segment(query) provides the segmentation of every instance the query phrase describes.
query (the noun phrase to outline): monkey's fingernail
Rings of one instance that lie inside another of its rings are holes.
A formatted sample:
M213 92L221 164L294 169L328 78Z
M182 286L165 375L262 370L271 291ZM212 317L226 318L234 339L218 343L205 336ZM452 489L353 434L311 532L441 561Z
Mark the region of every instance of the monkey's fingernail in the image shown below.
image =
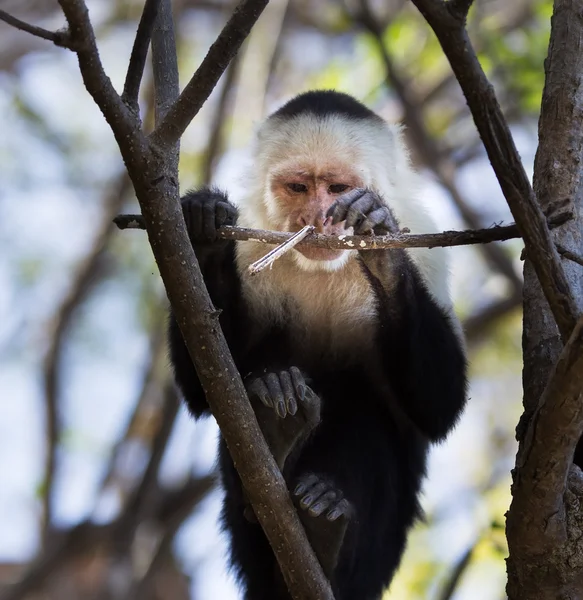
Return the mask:
M318 516L322 513L324 506L318 503L311 507L309 511L312 516Z
M301 385L299 386L298 387L298 393L301 401L303 401L305 399L306 393L306 387L302 385Z
M259 398L264 405L271 408L272 406L273 408L273 403L271 399L268 395L260 395Z
M283 401L279 401L276 407L276 411L278 415L283 419L286 415L286 411L285 404Z
M296 414L297 410L297 405L294 399L290 398L288 401L288 413L292 416Z
M327 519L331 521L333 521L337 519L341 516L342 512L338 509L332 509L327 515Z
M302 494L306 491L307 487L304 483L299 483L294 490L294 495L298 496Z
M301 499L300 504L305 507L308 507L313 502L314 498L310 495L309 494L307 495Z

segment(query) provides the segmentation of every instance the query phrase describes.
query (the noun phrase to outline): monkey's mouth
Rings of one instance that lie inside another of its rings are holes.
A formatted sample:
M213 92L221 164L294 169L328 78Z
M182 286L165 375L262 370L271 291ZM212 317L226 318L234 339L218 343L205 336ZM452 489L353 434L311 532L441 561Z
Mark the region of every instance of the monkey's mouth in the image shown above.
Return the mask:
M303 256L311 260L318 261L333 261L339 258L345 250L337 249L318 248L307 246L295 247Z

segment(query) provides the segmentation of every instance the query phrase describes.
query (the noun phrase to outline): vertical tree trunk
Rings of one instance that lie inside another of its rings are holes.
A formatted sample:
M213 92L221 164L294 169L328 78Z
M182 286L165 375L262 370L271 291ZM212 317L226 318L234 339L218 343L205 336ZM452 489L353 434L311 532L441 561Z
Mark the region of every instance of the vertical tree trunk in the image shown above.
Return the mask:
M555 0L549 54L545 64L546 78L539 124L539 142L534 171L534 190L542 208L547 209L565 201L572 202L575 216L573 220L553 232L554 241L578 254L583 254L583 187L581 157L583 135L583 0ZM568 598L572 600L583 598L583 544L580 540L582 518L578 514L583 487L578 480L582 474L572 468L563 498L564 504L559 514L539 515L539 519L530 518L525 507L514 499L508 515L507 531L510 554L508 561L508 595L510 600ZM524 270L523 368L524 414L517 430L519 445L516 468L514 472L515 484L521 476L520 465L528 446L525 434L551 372L563 347L557 326L542 292L533 268L527 257ZM563 266L579 310L583 310L583 267L573 262L563 260ZM544 473L532 487L544 486ZM539 526L546 521L547 527Z

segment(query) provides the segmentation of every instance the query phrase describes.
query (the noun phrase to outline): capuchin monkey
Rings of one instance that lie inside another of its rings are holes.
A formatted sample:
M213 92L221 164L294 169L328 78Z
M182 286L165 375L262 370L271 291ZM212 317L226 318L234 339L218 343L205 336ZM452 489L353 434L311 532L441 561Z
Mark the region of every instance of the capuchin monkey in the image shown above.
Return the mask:
M268 118L258 130L252 172L244 200L235 208L224 192L209 188L187 193L182 203L190 238L234 359L243 378L263 434L283 474L308 537L338 600L377 600L393 578L405 547L407 532L421 513L418 499L430 444L442 441L458 420L466 400L466 362L463 338L449 298L447 268L443 249L336 250L298 246L276 261L271 268L251 277L246 268L268 251L266 245L251 241L232 242L217 238L217 229L224 224L293 233L310 224L318 233L337 236L398 233L401 226L420 234L435 230L418 197L417 176L413 173L400 131L348 95L330 91L314 91L297 96ZM290 599L270 546L247 501L224 441L220 440L219 459L225 493L222 521L231 538L231 560L248 600ZM175 378L194 417L209 414L207 401L175 320L171 318L169 340Z

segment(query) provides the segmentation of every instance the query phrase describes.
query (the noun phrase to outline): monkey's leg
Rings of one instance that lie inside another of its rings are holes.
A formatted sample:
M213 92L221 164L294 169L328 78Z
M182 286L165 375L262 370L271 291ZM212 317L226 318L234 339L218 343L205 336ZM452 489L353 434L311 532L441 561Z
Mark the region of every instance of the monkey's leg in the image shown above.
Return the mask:
M245 381L248 393L260 427L268 445L282 473L291 454L295 455L320 421L320 399L306 383L299 369L292 367L287 370L267 373L258 377L250 377ZM251 506L247 501L244 512L245 516L250 522L257 522Z

